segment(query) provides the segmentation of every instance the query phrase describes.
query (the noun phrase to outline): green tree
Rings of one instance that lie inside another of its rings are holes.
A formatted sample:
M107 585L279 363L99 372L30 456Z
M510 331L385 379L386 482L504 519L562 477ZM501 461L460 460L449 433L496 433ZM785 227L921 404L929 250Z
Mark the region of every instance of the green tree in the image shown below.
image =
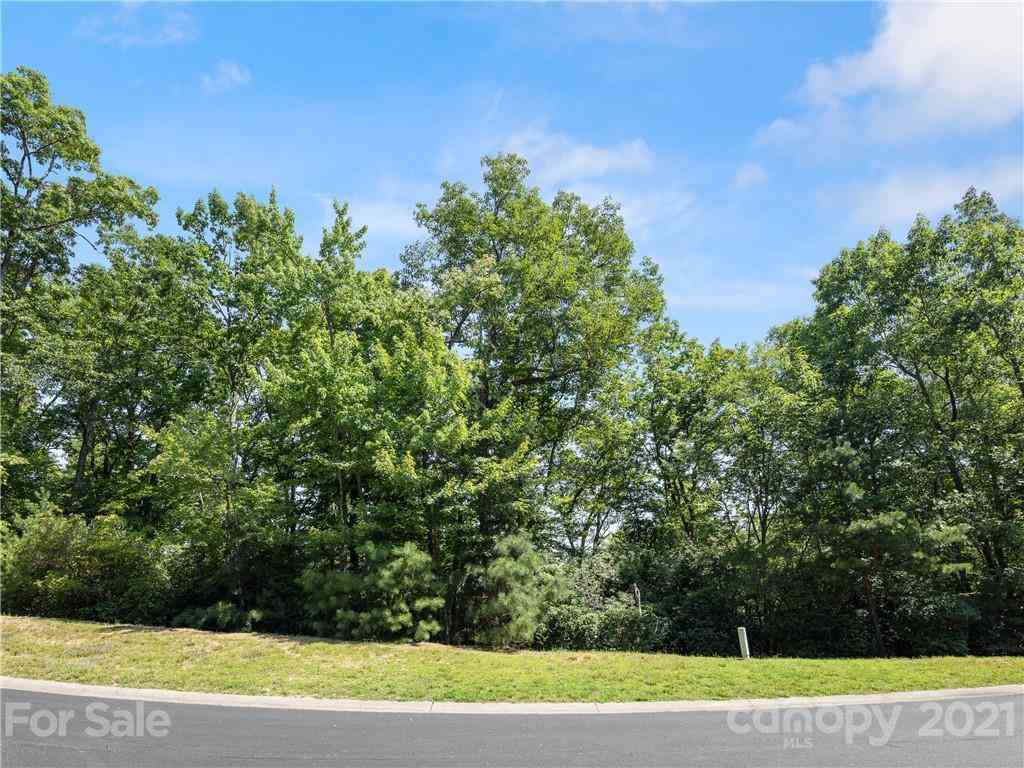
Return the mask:
M495 546L495 557L485 566L474 567L473 574L480 583L481 596L473 615L476 641L483 644L502 648L529 645L540 627L544 607L558 599L559 592L564 588L557 571L548 567L542 554L538 552L531 541L523 535L511 535L498 540Z
M127 177L107 174L99 164L100 150L87 134L84 114L75 108L52 104L48 80L40 73L24 66L1 76L3 140L0 149L4 174L0 184L2 215L2 276L5 304L21 296L36 277L67 275L77 238L87 239L83 231L93 226L118 227L134 217L154 226L157 220L152 208L158 198L152 187L142 187Z
M995 614L1002 615L1009 606L1019 604L1020 584L1013 576L1019 568L1024 515L1024 400L1019 378L1024 278L1024 233L1019 223L1000 213L989 195L969 190L953 215L944 217L936 229L920 217L902 245L883 232L841 255L825 268L818 283L817 338L832 337L848 340L849 346L831 351L834 359L848 358L847 370L857 366L877 377L890 376L902 384L905 394L892 414L918 442L909 442L901 458L920 467L912 508L923 521L940 519L965 529L984 579L980 588L993 594ZM994 616L990 620L997 624L1005 620Z
M470 417L482 430L472 449L474 463L488 480L471 504L476 526L454 557L449 602L457 616L466 613L461 596L470 564L482 565L489 558L495 539L521 531L539 531L566 512L563 501L576 493L563 479L580 468L575 432L592 421L598 396L612 378L631 364L640 329L660 311L662 300L656 267L647 259L634 267L634 251L616 206L610 201L590 207L574 194L560 193L548 204L528 182L527 162L511 154L483 159L483 190L475 193L462 183L445 183L434 207L419 206L416 220L426 231L428 239L403 253L403 283L428 291L449 347L468 357L473 378Z
M351 570L359 567L357 548L367 537L388 543L421 542L440 568L444 530L464 489L457 476L463 471L472 478L472 468L461 466L459 456L474 432L464 413L470 379L460 358L448 348L431 318L430 306L420 293L400 289L386 271L360 272L354 267L361 248L361 231L353 229L345 207L339 207L335 225L325 233L319 261L303 261L288 279L303 286L302 299L289 304L288 329L281 353L267 366L266 403L275 416L266 433L280 449L277 459L287 467L289 485L306 498L317 528L339 534ZM343 552L334 552L335 566Z
M52 104L47 78L35 70L21 67L0 76L2 139L0 146L0 279L4 324L0 346L0 365L4 373L0 386L0 409L3 415L4 448L0 460L0 478L6 500L4 515L10 519L41 489L52 488L57 471L48 449L64 435L55 408L61 397L54 394L52 371L38 365L40 347L62 330L48 325L51 318L72 312L57 305L71 294L60 282L69 273L77 238L96 246L86 233L96 226L102 234L136 219L154 226L156 192L125 177L107 174L99 164L100 150L87 134L84 113L74 108Z
M359 547L361 566L360 571L342 571L326 572L307 570L301 579L306 601L306 611L318 633L350 639L411 639L418 642L428 640L442 629L437 617L444 605L432 569L431 558L410 542L395 548L378 547L368 542Z
M585 418L592 400L612 371L630 361L640 324L653 317L662 304L655 266L645 259L638 270L632 266L633 250L617 208L610 201L591 208L573 194L561 193L548 205L536 188L527 187L528 169L524 159L502 155L484 159L484 192L472 192L462 183L445 183L435 207L419 206L416 220L428 232L429 241L404 253L405 280L431 288L450 347L467 351L474 364L476 404L481 414L492 412L508 400L523 418L501 446L481 445L484 455L516 451L524 442L544 460L537 465L541 473L556 471L551 457ZM528 522L496 498L480 510L482 530L497 533L513 532Z
M646 335L642 346L643 384L634 406L636 419L646 434L644 443L647 465L657 488L655 506L659 525L674 539L684 538L693 544L706 545L713 539L722 517L724 464L721 450L726 446L731 402L735 402L740 356L716 342L706 350L696 341L684 335L673 322L654 324Z

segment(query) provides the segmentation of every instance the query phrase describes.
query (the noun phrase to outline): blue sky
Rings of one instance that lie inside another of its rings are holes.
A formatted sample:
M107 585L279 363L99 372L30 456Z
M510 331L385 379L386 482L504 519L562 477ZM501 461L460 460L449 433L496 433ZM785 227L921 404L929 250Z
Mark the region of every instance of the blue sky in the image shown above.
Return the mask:
M49 75L56 100L83 108L108 168L159 188L161 229L174 231L173 212L211 190L265 195L272 184L296 214L308 247L315 249L333 197L350 201L356 222L370 226L365 265L395 267L403 245L419 238L411 214L414 203L434 200L440 179L479 180L479 156L503 150L516 150L530 159L535 181L545 192L569 188L594 201L608 195L619 201L639 254L651 255L662 267L671 315L701 340L756 341L773 325L810 310L814 272L839 251L883 226L902 236L917 211L933 217L950 210L970 184L991 190L1006 212L1023 215L1024 12L1020 5L845 4L828 3L564 5L456 4L4 4L2 8L2 69L26 64Z

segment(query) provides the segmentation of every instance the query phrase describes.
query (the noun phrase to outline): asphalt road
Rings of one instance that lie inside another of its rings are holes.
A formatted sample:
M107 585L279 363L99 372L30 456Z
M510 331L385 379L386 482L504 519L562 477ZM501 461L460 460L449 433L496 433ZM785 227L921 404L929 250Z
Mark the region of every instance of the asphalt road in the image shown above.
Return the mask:
M411 714L285 710L97 699L5 689L0 694L4 718L0 756L4 768L44 766L180 766L190 768L241 766L390 766L443 767L521 766L527 768L555 766L812 766L816 768L856 766L942 768L1024 768L1024 697L1016 696L892 704L761 711L567 715ZM66 721L63 736L58 725L61 716ZM798 734L796 721L808 727ZM154 728L147 736L146 721Z

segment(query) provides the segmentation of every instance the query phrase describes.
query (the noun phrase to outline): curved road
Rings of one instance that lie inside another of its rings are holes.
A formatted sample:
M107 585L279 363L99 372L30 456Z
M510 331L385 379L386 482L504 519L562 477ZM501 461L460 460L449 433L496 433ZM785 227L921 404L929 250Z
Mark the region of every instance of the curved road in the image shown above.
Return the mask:
M625 714L545 714L541 715L335 712L102 699L11 689L0 691L4 721L0 758L5 766L132 766L179 766L190 768L241 766L397 766L436 767L521 766L528 768L552 766L830 766L1023 768L1024 764L1024 697L1017 695L791 709Z

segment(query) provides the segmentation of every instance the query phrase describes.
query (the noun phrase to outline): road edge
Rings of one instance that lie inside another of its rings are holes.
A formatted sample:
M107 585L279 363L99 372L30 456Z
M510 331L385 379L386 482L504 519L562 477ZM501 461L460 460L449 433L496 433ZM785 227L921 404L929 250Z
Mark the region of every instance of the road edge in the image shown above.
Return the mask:
M9 690L92 698L157 702L162 703L290 710L428 714L516 714L531 715L570 714L625 714L724 711L880 704L1013 695L1024 696L1024 683L985 687L826 696L720 700L687 700L654 702L552 703L474 703L431 701L391 701L205 693L83 684L0 676L0 693Z

